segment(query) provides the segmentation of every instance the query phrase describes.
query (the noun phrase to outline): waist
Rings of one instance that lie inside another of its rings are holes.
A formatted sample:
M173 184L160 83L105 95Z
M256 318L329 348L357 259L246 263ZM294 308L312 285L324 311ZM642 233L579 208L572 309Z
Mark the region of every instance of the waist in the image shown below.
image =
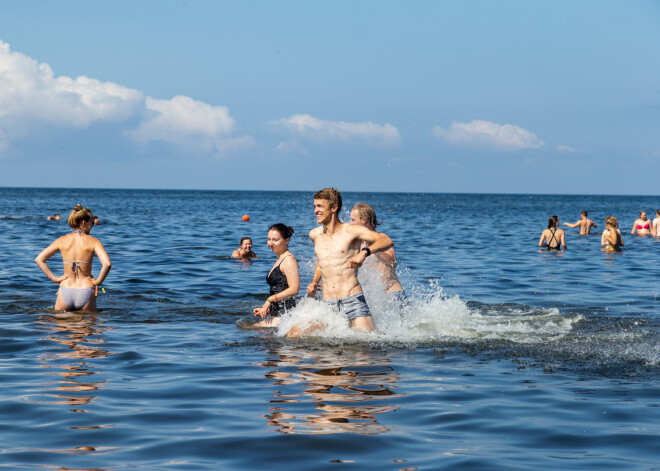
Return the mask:
M364 299L364 294L361 292L355 294L341 298L333 299L325 299L321 300L325 303L332 305L341 305L341 304L350 302L354 300L361 300L360 298Z
M86 288L92 288L95 286L90 279L86 277L77 278L73 277L74 278L69 278L65 280L60 283L60 287L73 288L79 288L77 289Z

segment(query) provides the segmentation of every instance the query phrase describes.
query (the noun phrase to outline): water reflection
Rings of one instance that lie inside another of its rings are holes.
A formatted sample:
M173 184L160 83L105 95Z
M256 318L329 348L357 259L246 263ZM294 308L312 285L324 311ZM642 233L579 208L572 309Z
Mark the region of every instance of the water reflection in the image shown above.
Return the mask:
M97 373L94 366L89 364L86 360L107 357L112 353L103 348L105 342L101 336L104 328L97 325L98 319L94 314L66 313L62 315L44 316L40 318L43 327L47 327L49 334L45 339L55 342L54 346L47 347L41 358L43 368L53 370L46 373L60 378L53 383L48 383L47 386L57 385L56 390L62 394L51 394L58 399L55 403L70 405L82 405L87 404L97 398L93 395L71 395L72 392L92 392L104 387L106 381L92 381ZM71 410L75 412L83 412L77 409Z
M76 413L91 412L80 407L92 404L98 397L95 392L106 387L106 381L100 378L98 369L90 360L107 357L113 354L105 346L105 341L102 336L107 329L98 319L96 315L89 313L66 313L40 317L40 326L45 329L47 335L40 340L52 341L46 347L40 359L46 375L55 377L55 380L45 383L43 388L44 396L49 396L55 400L34 400L35 403L48 404L60 404L70 407L70 411ZM61 449L39 449L45 452L71 454L90 454L104 453L117 448L80 445ZM87 434L91 430L109 428L107 424L93 424L85 423L78 426L70 426L69 429L84 431L81 438L87 441L92 437ZM85 414L83 421L88 421L94 414Z
M259 366L270 369L265 375L275 387L268 414L263 417L281 433L329 434L338 433L351 433L371 435L389 432L389 428L378 421L379 415L399 409L397 407L381 401L402 397L395 392L399 376L392 367L388 358L379 358L376 362L373 357L363 352L308 352L274 348L269 351L269 358Z

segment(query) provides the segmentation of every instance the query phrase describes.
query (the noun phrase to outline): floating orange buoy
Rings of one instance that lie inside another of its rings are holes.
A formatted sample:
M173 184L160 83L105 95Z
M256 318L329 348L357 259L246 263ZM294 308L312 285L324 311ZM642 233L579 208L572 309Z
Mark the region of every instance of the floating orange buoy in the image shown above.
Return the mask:
M242 218L243 221L249 221L249 219L250 219L248 215L244 215Z

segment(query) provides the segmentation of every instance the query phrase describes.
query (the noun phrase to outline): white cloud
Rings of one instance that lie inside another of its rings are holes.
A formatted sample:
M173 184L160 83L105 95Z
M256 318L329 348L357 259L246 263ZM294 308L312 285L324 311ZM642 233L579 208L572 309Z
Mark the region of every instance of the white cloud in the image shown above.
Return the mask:
M0 40L0 119L5 124L18 124L14 127L18 131L28 121L33 120L77 128L84 128L97 121L112 121L123 120L135 114L139 108L143 99L142 93L110 82L102 82L83 76L74 79L64 76L56 77L48 64L40 64L23 54L11 51L9 45Z
M511 124L501 124L480 120L475 120L469 123L453 122L447 131L439 126L434 127L431 132L432 135L447 142L452 145L480 145L494 148L506 151L512 151L533 148L540 148L545 144L532 132Z
M361 142L370 146L386 148L397 145L401 142L401 137L397 128L389 124L381 125L370 122L350 123L352 122L328 121L319 119L307 114L300 114L270 122L270 124L279 127L284 127L297 137L319 141L330 141Z
M126 133L140 144L160 140L178 147L216 154L253 144L253 140L250 136L232 137L235 124L226 107L209 105L183 96L178 96L170 100L158 100L145 96L142 92L110 82L103 82L83 76L74 79L66 76L56 77L49 64L38 62L23 54L11 51L9 44L0 40L0 152L7 149L13 140L35 135L34 129L43 125L71 129L84 129L95 123L113 123L126 128ZM144 120L133 130L127 129L140 119Z
M286 154L296 154L294 153L307 154L308 150L300 146L299 141L295 139L291 139L286 141L283 141L277 144L276 149L279 152Z
M189 149L207 153L222 153L239 148L252 145L254 141L251 137L247 136L236 138L230 138L235 126L235 120L230 117L228 108L220 106L214 106L183 96L177 96L170 100L159 100L147 97L145 103L149 115L136 130L130 131L129 135L136 141L143 144L152 141L164 141L184 149Z
M577 152L575 149L569 146L565 145L557 145L556 148L557 151L562 152L574 153Z

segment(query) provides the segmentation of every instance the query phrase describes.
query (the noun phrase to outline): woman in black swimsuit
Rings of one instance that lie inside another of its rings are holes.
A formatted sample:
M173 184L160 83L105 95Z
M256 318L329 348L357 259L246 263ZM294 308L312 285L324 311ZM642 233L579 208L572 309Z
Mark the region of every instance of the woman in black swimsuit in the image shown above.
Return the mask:
M300 284L299 273L297 260L288 249L290 238L294 232L292 228L281 223L269 227L267 246L277 255L277 260L267 276L267 282L270 287L270 295L262 307L254 309L254 315L261 317L263 320L253 326L258 327L276 327L280 321L279 316L295 306L296 301L295 296L299 294Z
M548 223L548 228L543 231L539 240L538 246L546 248L550 250L559 250L566 249L565 236L563 229L558 229L559 221L558 216L550 216Z

